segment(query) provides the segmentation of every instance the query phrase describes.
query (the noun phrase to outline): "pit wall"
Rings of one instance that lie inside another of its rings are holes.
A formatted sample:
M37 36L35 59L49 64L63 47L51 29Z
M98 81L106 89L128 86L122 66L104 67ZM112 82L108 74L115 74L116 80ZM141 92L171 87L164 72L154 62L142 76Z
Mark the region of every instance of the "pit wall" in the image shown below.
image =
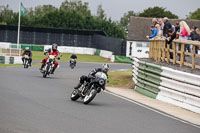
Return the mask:
M150 63L145 62L140 60L136 58L132 58L132 69L133 81L134 81L136 85L135 87L135 91L152 98L156 99L181 107L200 114L200 76L176 70L170 68L164 67Z

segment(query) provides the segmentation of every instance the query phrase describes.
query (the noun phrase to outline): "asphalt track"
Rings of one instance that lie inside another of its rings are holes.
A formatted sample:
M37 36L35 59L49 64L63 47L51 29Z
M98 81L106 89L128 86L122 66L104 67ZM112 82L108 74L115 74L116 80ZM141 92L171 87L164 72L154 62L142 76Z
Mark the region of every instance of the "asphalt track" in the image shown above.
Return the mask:
M87 74L94 68L102 65L98 63L78 63L77 67L73 70L69 68L67 63L61 63L60 67L54 74L44 79L38 69L38 67L33 67L29 69L24 69L22 66L18 67L14 67L0 68L0 133L80 133L78 132L85 133L200 133L200 128L182 122L165 116L131 102L109 94L110 93L103 92L97 95L93 101L88 105L84 105L81 100L75 102L70 100L70 96L72 89L77 83L80 76L84 74ZM132 66L125 64L110 64L111 68L111 71L121 69L130 69Z

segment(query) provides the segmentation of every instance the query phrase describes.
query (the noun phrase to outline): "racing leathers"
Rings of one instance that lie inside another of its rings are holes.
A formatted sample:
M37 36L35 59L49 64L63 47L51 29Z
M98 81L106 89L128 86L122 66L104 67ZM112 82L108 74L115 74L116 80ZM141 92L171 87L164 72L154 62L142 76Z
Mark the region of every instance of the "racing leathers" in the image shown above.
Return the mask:
M22 61L24 65L24 61L25 57L23 56L28 55L29 59L29 63L31 66L32 60L32 52L29 50L25 50L22 55Z
M95 74L98 72L104 72L107 76L108 78L108 76L107 72L103 71L103 69L101 68L96 68L92 70L88 75L88 76L85 75L81 76L79 81L78 85L74 87L74 89L78 89L80 86L81 88L81 86L84 82L85 81L89 83L88 88L90 88L93 82L94 77L95 79ZM104 87L103 89L105 89Z

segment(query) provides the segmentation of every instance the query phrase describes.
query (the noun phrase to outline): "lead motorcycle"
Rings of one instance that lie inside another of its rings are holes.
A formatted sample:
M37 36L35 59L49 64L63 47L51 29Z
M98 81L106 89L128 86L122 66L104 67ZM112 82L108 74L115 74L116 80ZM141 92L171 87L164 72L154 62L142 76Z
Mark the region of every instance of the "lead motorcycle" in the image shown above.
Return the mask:
M97 93L100 93L103 88L103 91L108 80L107 79L107 75L105 73L101 72L97 72L95 75L95 77L91 82L92 85L89 85L92 87L88 88L89 83L86 80L82 85L82 86L77 89L74 89L72 93L71 94L71 100L74 101L78 100L79 98L83 99L83 103L86 104L90 103L95 97Z
M42 73L44 78L46 78L46 76L52 73L54 66L54 62L56 58L56 56L54 55L48 55L48 58L42 70L41 69L41 73Z
M28 60L30 60L28 55L24 55L24 68L28 68L30 65L30 61Z

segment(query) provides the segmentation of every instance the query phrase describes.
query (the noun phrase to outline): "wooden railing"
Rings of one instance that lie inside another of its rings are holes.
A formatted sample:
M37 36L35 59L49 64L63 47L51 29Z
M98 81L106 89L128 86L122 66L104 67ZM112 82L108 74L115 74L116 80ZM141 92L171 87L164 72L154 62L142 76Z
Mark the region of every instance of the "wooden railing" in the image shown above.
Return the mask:
M174 64L180 64L180 67L184 66L182 65L192 67L192 69L196 68L200 69L200 54L195 54L195 46L196 46L200 47L200 42L198 41L184 40L174 39L172 45L172 49L170 49L170 45L168 44L166 44L166 40L158 39L151 39L150 41L149 54L149 58L153 58L156 62L160 62L160 61L169 63L170 62ZM192 46L192 51L190 52L183 51L186 44ZM173 58L170 59L170 53L173 54ZM180 47L180 50L177 49ZM187 57L187 61L186 59Z

